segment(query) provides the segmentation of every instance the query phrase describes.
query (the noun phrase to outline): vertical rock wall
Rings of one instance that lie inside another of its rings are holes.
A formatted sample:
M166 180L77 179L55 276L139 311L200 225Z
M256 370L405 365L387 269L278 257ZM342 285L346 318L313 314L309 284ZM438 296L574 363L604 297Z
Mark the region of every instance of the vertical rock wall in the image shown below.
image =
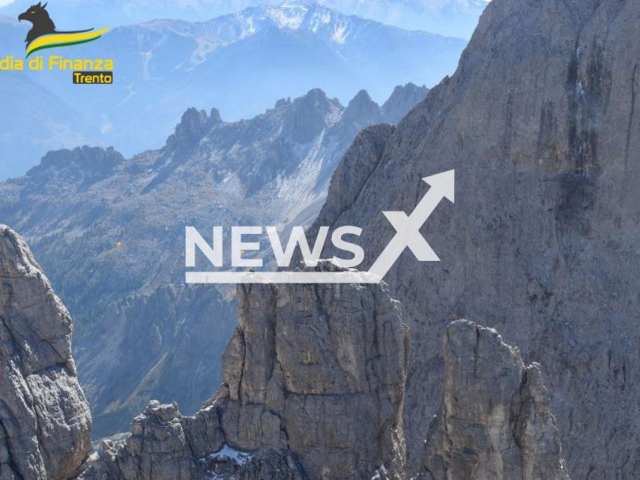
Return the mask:
M505 344L495 330L484 328L465 320L453 322L448 328L444 340L444 355L445 361L442 409L432 424L426 448L425 477L434 480L568 480L560 443L560 437L550 405L549 393L543 383L539 364L525 367L518 350Z
M48 281L38 266L24 241L6 226L0 225L0 479L33 479L52 480L69 478L87 457L91 447L91 418L88 404L77 380L75 365L71 355L72 321L66 309L52 290Z

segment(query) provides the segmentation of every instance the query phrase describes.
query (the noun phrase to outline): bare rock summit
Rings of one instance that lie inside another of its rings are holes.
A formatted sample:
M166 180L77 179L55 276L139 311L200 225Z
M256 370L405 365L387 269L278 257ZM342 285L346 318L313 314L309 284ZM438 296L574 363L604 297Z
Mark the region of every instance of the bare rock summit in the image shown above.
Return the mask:
M467 320L458 320L448 326L444 341L444 379L442 408L432 423L426 448L425 477L430 480L513 480L569 480L562 453L559 432L551 410L549 394L543 382L539 364L525 366L517 349L506 344L495 330L479 326Z

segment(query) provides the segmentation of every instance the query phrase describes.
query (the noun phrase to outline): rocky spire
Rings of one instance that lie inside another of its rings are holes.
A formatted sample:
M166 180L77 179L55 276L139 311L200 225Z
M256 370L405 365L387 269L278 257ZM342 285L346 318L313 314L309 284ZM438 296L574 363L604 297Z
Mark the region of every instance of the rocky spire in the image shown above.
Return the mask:
M72 321L66 309L52 290L49 282L40 269L24 241L8 227L0 225L0 478L49 479L67 479L77 470L88 455L91 448L91 418L88 405L77 380L75 364L71 356Z
M382 119L381 110L378 104L374 102L366 90L361 90L356 95L349 103L345 110L343 120L347 123L356 127L357 131L361 130L363 126L367 126L382 123Z
M347 478L370 474L382 466L395 477L404 473L404 437L402 427L402 411L409 330L403 325L400 306L389 297L384 285L362 288L355 285L286 285L272 286L254 285L238 287L238 313L240 325L228 347L223 362L228 391L222 424L228 439L234 444L254 449L262 445L272 445L288 449L298 457L305 471L313 478ZM322 263L317 269L333 268Z
M334 123L342 109L342 107L337 100L328 98L326 94L320 89L312 89L308 93L292 102L286 119L284 128L290 135L293 140L300 143L312 142L320 133Z
M412 83L409 83L403 86L397 86L388 100L382 105L382 113L386 123L396 124L400 122L408 112L425 99L430 90L424 86L418 86Z
M175 133L168 138L166 144L170 150L179 149L190 149L201 140L207 131L209 124L207 113L203 110L198 110L194 108L190 108L182 115L180 123L176 126ZM220 121L219 111L213 109L212 114L214 124Z
M481 327L472 322L461 320L449 324L444 341L444 390L442 408L433 423L426 449L425 477L434 480L465 479L472 480L569 480L560 443L560 436L551 410L549 394L543 382L539 364L525 366L517 348L506 345L495 330Z

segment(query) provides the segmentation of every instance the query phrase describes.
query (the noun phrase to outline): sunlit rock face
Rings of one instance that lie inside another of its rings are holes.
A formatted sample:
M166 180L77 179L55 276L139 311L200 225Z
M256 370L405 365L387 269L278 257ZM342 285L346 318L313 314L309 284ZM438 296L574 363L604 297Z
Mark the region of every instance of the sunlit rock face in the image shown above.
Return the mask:
M240 325L226 351L223 363L228 391L222 421L223 428L234 444L255 448L264 444L285 447L298 457L305 471L313 478L349 478L370 476L381 467L394 479L404 475L404 435L402 423L402 411L409 340L409 331L403 323L400 305L389 297L385 286L331 285L238 286L238 316ZM321 264L311 270L325 271L334 267Z
M362 244L367 254L363 268L367 269L396 233L381 211L412 211L429 189L422 177L456 169L456 204L441 203L421 230L442 262L419 263L407 250L387 277L392 295L401 301L412 330L412 357L409 368L405 413L409 465L418 468L430 418L439 411L445 363L440 346L449 319L467 317L500 331L506 343L520 347L525 363L539 362L545 372L570 474L575 478L632 479L640 477L640 421L635 413L640 388L638 313L640 309L639 278L640 191L632 185L640 175L640 118L638 108L640 42L634 20L640 5L638 0L562 2L556 1L495 0L489 4L455 74L430 91L426 101L413 110L391 134L364 132L335 173L329 195L316 226L356 225L363 229ZM327 247L321 258L331 258L335 253Z
M535 480L569 480L562 454L559 433L551 410L549 393L543 382L541 368L538 364L524 366L518 349L505 344L498 333L465 320L452 323L447 329L444 341L445 366L442 409L432 424L425 450L425 466L422 477L433 480L471 479L476 480L508 480L512 479Z
M216 395L193 418L180 415L176 404L162 405L154 401L134 421L131 435L121 442L107 442L99 456L93 458L83 475L84 480L105 478L122 479L180 478L186 480L232 473L241 479L268 478L278 479L321 478L342 479L382 477L401 480L405 474L405 450L402 412L410 334L403 320L400 304L390 298L385 285L346 285L247 285L238 287L238 327L228 345L223 359L224 383ZM311 270L324 271L336 268L324 263Z
M0 478L48 479L66 479L72 476L89 454L91 447L91 417L88 404L77 380L75 364L71 356L72 321L67 310L51 289L49 282L38 266L25 242L12 230L0 223Z

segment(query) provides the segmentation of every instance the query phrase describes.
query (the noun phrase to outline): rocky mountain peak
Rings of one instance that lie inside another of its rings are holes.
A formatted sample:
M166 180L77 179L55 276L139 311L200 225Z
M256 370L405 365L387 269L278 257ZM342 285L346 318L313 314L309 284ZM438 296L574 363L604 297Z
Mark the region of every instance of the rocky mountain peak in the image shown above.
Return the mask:
M174 134L168 138L166 144L168 148L173 150L182 146L195 144L200 141L207 131L208 123L209 118L204 110L198 110L194 108L189 108L182 116L180 123L176 126ZM216 109L217 119L221 119L219 113Z
M356 95L350 102L350 104L357 105L367 104L372 102L374 103L369 94L365 89L361 89Z
M29 171L26 176L40 184L50 182L68 182L86 186L107 177L121 164L125 161L124 157L112 147L107 148L83 146L70 150L58 150L47 153L42 159L40 164Z
M397 86L392 93L392 94L382 107L383 114L387 122L394 124L399 123L409 111L425 99L430 89L425 86L418 86L412 83L409 83L403 86Z
M339 102L334 99L329 99L325 93L320 89L313 89L304 96L294 100L291 105L290 112L285 123L285 128L290 134L293 140L299 143L308 143L319 135L323 130L332 125L339 119L342 108Z
M208 119L208 123L211 125L216 125L222 123L224 123L221 117L220 111L216 108L212 108Z
M569 480L562 452L559 432L551 410L549 394L543 382L540 365L525 366L518 349L505 344L497 332L466 320L458 320L448 326L444 339L444 389L442 410L433 422L426 446L426 477L431 480L462 479L478 479Z
M345 110L344 117L347 122L355 123L360 129L362 125L370 125L382 123L382 113L378 104L374 102L366 90L361 90L356 95L349 103Z
M277 100L274 107L276 109L281 108L291 103L291 99L289 98L284 98Z
M217 108L212 108L208 116L205 110L198 110L192 107L186 110L182 116L180 122L176 125L174 134L168 137L166 144L167 151L170 153L178 154L179 158L182 158L194 149L205 136L215 127L224 124L220 112Z
M280 28L285 28L294 30L304 28L304 29L315 30L324 25L328 25L337 19L343 17L340 13L317 3L313 1L297 0L299 1L288 1L284 2L279 5L261 7L269 18Z
M387 295L385 284L364 289L354 285L278 285L238 286L238 328L228 346L223 359L226 397L222 425L233 444L254 450L264 444L280 446L294 452L309 477L349 478L367 473L371 475L382 465L397 476L404 470L403 438L401 416L409 333L403 322L400 306ZM337 269L326 261L310 271L327 271ZM308 430L309 415L317 428ZM262 420L251 423L243 422L248 417Z
M294 100L294 105L302 105L310 107L313 106L317 108L325 109L329 105L330 101L328 97L322 89L316 88L312 89L304 95Z

